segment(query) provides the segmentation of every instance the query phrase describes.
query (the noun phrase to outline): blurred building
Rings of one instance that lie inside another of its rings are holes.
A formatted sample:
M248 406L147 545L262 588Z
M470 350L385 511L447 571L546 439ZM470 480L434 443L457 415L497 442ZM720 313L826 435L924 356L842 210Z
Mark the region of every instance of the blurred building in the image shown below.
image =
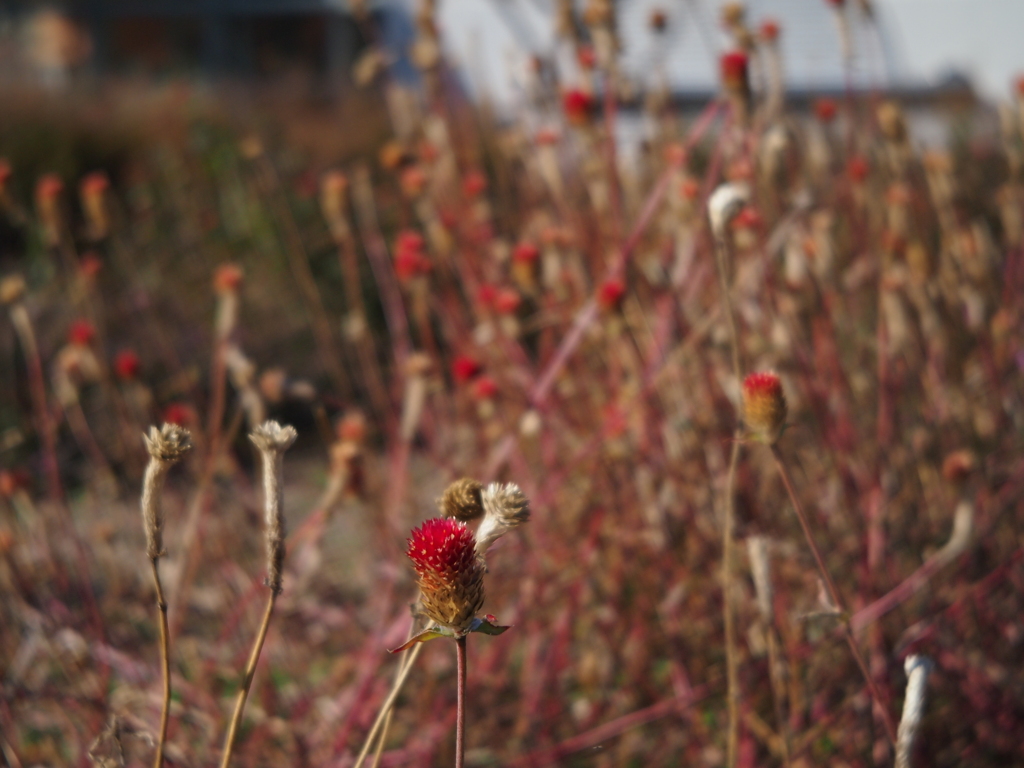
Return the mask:
M107 75L127 75L268 78L295 73L324 77L348 77L355 58L371 39L403 51L411 38L412 26L402 1L373 3L363 16L354 15L348 0L71 0L49 4L12 0L0 12L0 19L18 20L27 31L20 36L28 44L30 60L39 58L36 51L45 50L49 65L56 61L56 68L74 69L85 59L91 72ZM71 29L87 42L87 55L76 60L53 53L62 44L50 42L40 45L37 39L56 40L55 30L67 38ZM42 36L31 31L44 27Z

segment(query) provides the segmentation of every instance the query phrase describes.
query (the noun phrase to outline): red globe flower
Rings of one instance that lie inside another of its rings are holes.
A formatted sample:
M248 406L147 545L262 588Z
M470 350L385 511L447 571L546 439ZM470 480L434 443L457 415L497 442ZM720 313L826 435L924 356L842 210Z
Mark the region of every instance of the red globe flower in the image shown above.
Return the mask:
M419 528L414 528L408 541L407 555L410 559L418 576L424 613L435 622L459 632L467 632L483 603L483 563L477 556L474 535L465 524L453 518L435 518L425 521Z

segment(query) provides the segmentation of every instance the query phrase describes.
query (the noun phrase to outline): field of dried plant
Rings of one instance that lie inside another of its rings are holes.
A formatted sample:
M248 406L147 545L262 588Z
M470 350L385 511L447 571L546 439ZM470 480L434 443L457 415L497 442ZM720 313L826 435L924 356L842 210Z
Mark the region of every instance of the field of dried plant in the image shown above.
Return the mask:
M296 128L277 110L228 115L183 84L152 97L148 120L104 111L100 93L57 106L43 97L6 94L14 118L0 128L0 737L0 761L21 765L152 765L164 696L152 552L166 593L172 690L163 765L215 765L267 598L260 452L246 436L269 418L296 427L299 439L284 458L284 576L234 746L234 765L352 766L366 744L371 765L450 765L455 755L456 653L447 640L417 646L378 743L367 739L398 674L417 607L417 572L404 554L411 528L434 516L444 488L460 477L518 483L533 513L488 554L483 610L511 630L469 640L466 766L1024 765L1023 629L1024 371L1024 85L1004 110L1000 136L921 151L899 104L870 92L817 101L809 115L789 110L770 61L779 28L725 15L738 47L722 59L722 93L695 116L680 116L666 98L650 98L639 115L649 139L628 165L618 158L614 30L598 1L562 43L575 48L583 78L542 89L527 114L503 122L461 101L422 17L416 59L425 76L421 101L361 97L357 130L346 117ZM187 427L194 447L169 473L162 493L163 541L154 548L139 511L150 424ZM914 745L894 749L907 689L908 657L929 672Z

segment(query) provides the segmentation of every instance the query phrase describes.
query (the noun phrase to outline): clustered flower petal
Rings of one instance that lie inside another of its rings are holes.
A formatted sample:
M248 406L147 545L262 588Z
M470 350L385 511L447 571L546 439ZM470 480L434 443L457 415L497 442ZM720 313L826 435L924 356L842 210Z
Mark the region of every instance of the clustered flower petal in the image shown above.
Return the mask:
M434 518L426 521L412 532L407 553L418 575L424 613L435 622L459 632L467 632L484 601L483 579L485 565L477 556L474 535L465 524L453 518Z

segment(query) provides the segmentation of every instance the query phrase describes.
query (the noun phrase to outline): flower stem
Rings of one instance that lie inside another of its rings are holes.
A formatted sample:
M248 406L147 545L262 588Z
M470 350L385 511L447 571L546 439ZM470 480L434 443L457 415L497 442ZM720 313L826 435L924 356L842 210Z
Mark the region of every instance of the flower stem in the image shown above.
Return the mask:
M156 592L157 604L159 611L160 649L163 679L163 690L162 709L158 741L154 763L154 768L161 768L163 762L164 748L168 728L171 691L169 648L169 637L167 613L167 604L164 598L158 567L158 558L151 558L152 569Z
M465 728L465 702L467 657L466 644L466 635L456 638L457 652L458 684L456 734L456 751L455 768L463 768L464 762L465 740L464 736Z
M824 560L812 534L807 517L799 500L787 468L777 445L772 444L770 448L777 467L795 510L808 544L815 559L819 572L834 606L839 611L845 638L866 682L872 697L882 716L882 720L891 745L896 744L896 733L886 704L868 668L853 636L850 626L850 618L840 594L825 565Z
M268 630L277 595L276 591L271 590L265 613L255 641L252 650L236 700L234 712L226 736L222 759L220 764L221 768L226 768L229 764L234 742L241 722L245 704L259 658Z

